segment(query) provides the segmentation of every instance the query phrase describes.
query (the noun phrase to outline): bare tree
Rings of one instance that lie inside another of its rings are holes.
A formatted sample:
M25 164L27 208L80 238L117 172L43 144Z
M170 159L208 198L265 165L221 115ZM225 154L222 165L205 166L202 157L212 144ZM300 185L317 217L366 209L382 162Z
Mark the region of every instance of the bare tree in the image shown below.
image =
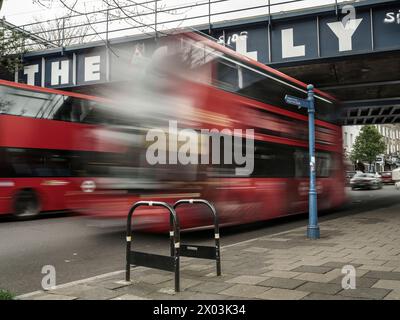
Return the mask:
M0 19L0 73L9 72L13 72L22 65L21 60L21 55L25 50L23 45L24 39L24 35L14 29L9 27L9 24L6 24L4 20Z
M31 28L31 32L48 41L53 43L59 47L63 47L75 44L79 44L87 42L92 41L94 37L90 35L90 29L91 29L89 25L79 25L73 24L70 16L66 16L46 21L40 21L37 19L35 19L36 23Z
M105 16L112 21L118 21L123 22L142 33L150 35L150 33L161 34L166 29L162 22L158 21L158 17L161 11L163 15L180 16L180 19L173 18L176 20L175 28L179 28L187 18L186 13L198 4L198 2L183 6L182 9L172 8L167 8L166 4L161 4L160 0L149 1L117 0L99 0L98 5L98 10L87 10L86 3L83 1L78 4L78 0L32 0L43 7L50 8L58 4L72 14L80 15L85 18L87 22L100 39L103 38L99 35L105 32L98 32L95 26L96 22L92 21L93 13L97 11Z

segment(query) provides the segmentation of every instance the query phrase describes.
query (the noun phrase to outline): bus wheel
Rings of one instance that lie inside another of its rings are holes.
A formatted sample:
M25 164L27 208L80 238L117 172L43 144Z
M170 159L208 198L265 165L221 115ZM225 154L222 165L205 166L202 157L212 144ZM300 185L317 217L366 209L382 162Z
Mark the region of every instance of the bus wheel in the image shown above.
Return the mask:
M18 192L15 198L14 205L14 211L13 216L19 219L26 219L31 218L37 216L40 212L40 202L36 194L33 190L23 190Z

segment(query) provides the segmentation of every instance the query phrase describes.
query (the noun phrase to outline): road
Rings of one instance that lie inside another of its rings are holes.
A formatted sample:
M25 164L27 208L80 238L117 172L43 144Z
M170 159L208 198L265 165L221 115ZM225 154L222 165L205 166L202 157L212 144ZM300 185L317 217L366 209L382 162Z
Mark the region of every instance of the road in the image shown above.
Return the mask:
M44 265L55 265L57 285L105 273L124 269L125 249L125 231L123 227L115 228L104 228L93 226L93 222L81 216L76 216L69 214L48 214L38 219L29 221L15 221L5 218L0 219L0 288L7 289L17 294L25 293L41 289L41 280L44 275L40 273ZM400 202L400 191L395 190L394 186L385 186L382 190L366 191L348 191L349 199L342 209L322 214L319 220L332 219L342 215L353 214L378 208L391 206ZM305 214L251 225L232 227L221 230L221 241L223 246L254 238L260 236L285 231L294 227L307 226L307 215ZM154 251L156 247L158 252L168 253L168 237L160 235L136 234L134 243L138 249L145 251ZM186 233L181 238L196 243L203 243L210 241L212 233L207 231L192 233Z

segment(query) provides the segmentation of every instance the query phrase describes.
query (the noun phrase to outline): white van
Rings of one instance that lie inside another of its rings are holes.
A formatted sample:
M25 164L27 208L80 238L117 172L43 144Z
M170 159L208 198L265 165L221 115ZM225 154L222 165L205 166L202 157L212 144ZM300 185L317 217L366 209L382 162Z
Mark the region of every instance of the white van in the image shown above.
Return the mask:
M397 168L392 171L392 180L395 181L395 185L396 189L400 189L400 168Z

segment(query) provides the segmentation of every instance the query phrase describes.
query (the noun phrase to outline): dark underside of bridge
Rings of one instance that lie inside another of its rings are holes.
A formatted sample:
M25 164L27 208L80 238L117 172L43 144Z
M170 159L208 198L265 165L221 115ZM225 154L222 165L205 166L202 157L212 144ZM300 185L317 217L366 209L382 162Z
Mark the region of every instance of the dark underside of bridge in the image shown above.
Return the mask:
M353 56L343 56L337 59L333 59L309 63L302 62L296 65L275 67L281 71L307 83L312 83L317 87L337 97L343 104L341 119L343 125L385 124L400 123L400 51L394 51L390 52L378 53L365 55Z

